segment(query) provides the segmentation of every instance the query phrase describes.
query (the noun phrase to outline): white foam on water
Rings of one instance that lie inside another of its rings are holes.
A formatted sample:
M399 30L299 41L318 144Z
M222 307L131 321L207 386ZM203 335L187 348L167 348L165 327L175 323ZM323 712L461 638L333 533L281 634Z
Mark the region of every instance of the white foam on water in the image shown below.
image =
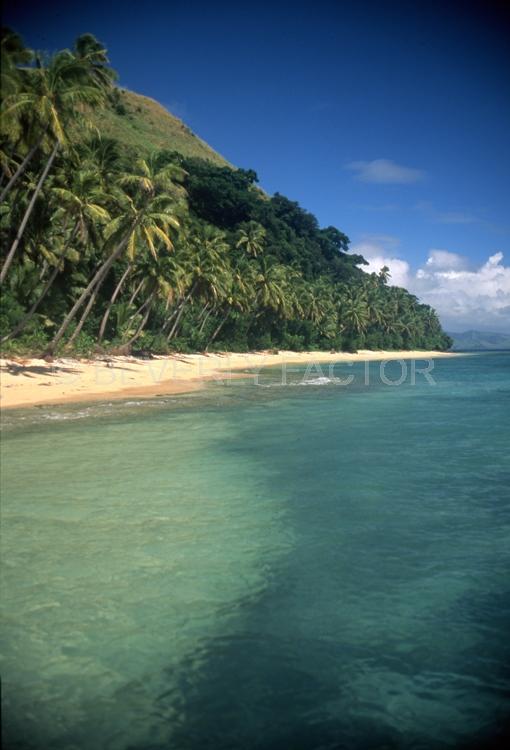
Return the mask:
M331 378L324 376L320 376L312 379L303 380L296 385L301 385L305 386L310 385L316 386L325 385L336 381L336 378Z

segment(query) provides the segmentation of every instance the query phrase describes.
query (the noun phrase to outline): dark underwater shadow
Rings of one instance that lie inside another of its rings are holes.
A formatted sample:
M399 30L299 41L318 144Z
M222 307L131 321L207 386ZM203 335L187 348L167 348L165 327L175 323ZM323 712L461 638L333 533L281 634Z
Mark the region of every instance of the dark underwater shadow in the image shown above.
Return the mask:
M272 480L280 491L292 497L289 525L305 532L298 547L275 565L265 589L239 603L227 634L204 643L202 649L183 662L177 675L168 673L169 691L160 695L154 706L154 720L168 724L168 738L152 743L130 745L130 750L351 750L499 750L510 735L505 703L510 696L498 692L495 698L494 720L470 738L460 725L447 737L440 737L438 727L430 726L430 735L395 715L389 717L382 702L360 695L353 686L353 664L382 665L396 670L408 680L435 661L432 642L429 653L397 659L394 653L378 653L375 645L342 641L342 632L336 623L302 627L299 610L293 608L293 599L302 609L315 598L307 596L313 587L320 588L335 562L335 530L329 514L314 531L323 544L320 580L313 565L319 548L307 544L306 530L312 522L307 501L300 505L299 497L313 496L314 480L307 477L306 455L299 453L299 458L291 460L288 455L281 463L292 467L293 475L276 473ZM473 654L460 649L442 665L445 672L465 669L468 677L474 670L485 684L480 690L490 692L486 665L499 660L498 678L508 683L510 663L506 663L509 651L491 638L497 616L499 633L510 627L509 594L490 590L455 601L456 614L485 632L480 667L469 663ZM271 441L252 439L250 449L262 466L273 462ZM327 479L332 459L324 453L321 460L315 455L314 471ZM223 447L234 455L241 450L234 444ZM400 528L394 529L394 544L399 544ZM290 443L281 447L291 454L295 447ZM237 436L241 446L247 443L243 434ZM326 495L334 488L324 485ZM450 627L454 627L457 617L452 617ZM409 549L408 566L413 558ZM426 542L422 538L420 555Z
M377 722L338 715L334 705L342 702L343 692L349 689L338 684L338 663L333 663L330 643L302 638L297 632L289 639L281 639L267 631L267 616L281 598L277 589L273 589L255 601L245 602L247 610L239 615L245 627L238 627L236 635L215 638L181 664L177 680L175 673L169 673L169 683L174 686L159 697L154 707L154 719L168 721L168 739L155 743L129 745L128 750L222 750L339 750L344 747L359 750L390 750L403 747L401 735ZM314 674L305 667L301 654L314 664Z
M508 746L510 726L504 715L468 740L432 741L417 730L414 737L389 725L380 706L362 706L350 688L348 666L342 678L342 645L333 646L328 640L303 638L297 631L288 639L279 638L269 632L267 626L274 607L285 598L285 591L276 585L255 600L246 599L238 618L245 623L237 628L236 635L213 638L181 664L178 676L168 672L170 689L159 696L154 706L153 716L159 725L168 723L168 738L161 741L129 745L127 750L455 750L496 750ZM366 649L349 647L345 654L346 663L367 657Z

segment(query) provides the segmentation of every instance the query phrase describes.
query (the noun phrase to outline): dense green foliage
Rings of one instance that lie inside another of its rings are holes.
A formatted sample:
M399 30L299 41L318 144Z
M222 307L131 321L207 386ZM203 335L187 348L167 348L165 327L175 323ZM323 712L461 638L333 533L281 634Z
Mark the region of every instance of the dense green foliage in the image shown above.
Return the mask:
M433 310L402 289L388 285L388 269L369 275L359 268L364 259L348 253L348 238L334 227L320 228L314 216L280 194L268 197L257 186L257 174L251 170L236 170L177 151L162 150L146 153L86 126L99 110L126 116L104 48L90 35L81 36L73 47L43 60L25 48L16 33L2 34L2 114L0 212L2 248L0 336L7 351L61 352L128 351L134 346L158 352L215 348L241 350L277 347L295 349L417 348L444 349L451 345Z

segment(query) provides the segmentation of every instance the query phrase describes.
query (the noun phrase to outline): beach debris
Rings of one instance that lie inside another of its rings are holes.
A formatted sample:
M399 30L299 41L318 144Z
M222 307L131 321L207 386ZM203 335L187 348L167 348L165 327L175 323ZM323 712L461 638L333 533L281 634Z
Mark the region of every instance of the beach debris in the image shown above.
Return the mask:
M138 350L132 350L131 354L135 357L141 359L150 360L155 359L154 355L149 351L147 350L142 349Z

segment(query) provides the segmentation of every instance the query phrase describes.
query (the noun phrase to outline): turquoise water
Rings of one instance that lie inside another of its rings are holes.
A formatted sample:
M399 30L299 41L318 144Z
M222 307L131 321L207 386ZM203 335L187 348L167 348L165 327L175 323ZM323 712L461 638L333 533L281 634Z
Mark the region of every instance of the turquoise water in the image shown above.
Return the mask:
M184 397L13 411L4 417L2 446L3 592L2 656L4 736L8 748L143 750L182 749L361 749L487 747L504 733L510 706L510 353L496 353L434 362L434 386L418 373L413 384L410 364L405 379L398 363L389 364L383 374L400 386L381 382L379 363L318 369L266 370L256 386L241 379ZM348 387L334 380L354 376Z

